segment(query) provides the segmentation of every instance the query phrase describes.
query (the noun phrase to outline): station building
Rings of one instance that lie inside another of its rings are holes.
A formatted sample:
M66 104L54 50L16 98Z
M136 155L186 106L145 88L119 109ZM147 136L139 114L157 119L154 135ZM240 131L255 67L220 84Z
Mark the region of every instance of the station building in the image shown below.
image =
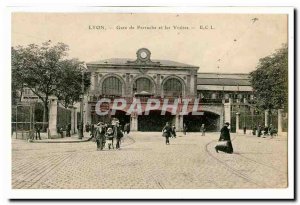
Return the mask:
M121 124L130 123L132 131L160 131L167 121L176 126L177 130L181 131L185 123L189 131L199 131L201 124L205 124L208 131L218 131L225 121L232 122L231 118L234 117L232 113L232 105L241 103L250 104L253 99L252 87L250 85L248 74L230 74L202 73L199 67L183 63L166 60L161 60L151 59L151 52L146 48L141 48L136 53L136 59L115 58L92 62L87 63L88 72L91 72L91 86L87 96L85 110L85 123L96 123L100 121L108 122L113 118L118 118ZM183 105L181 102L185 99L189 100L188 107L188 111L185 115L181 115L179 111L172 114L170 110L166 110L166 115L161 115L162 106L155 110L150 111L149 116L142 113L136 113L126 114L126 109L121 109L111 114L112 103L102 103L100 110L108 110L108 114L104 116L97 115L96 110L96 103L103 98L116 99L120 98L125 99L128 105L132 104L135 99L139 99L142 103L143 113L146 105L147 99L159 99L162 103L166 98L171 106L175 98L179 99L179 107ZM197 110L201 115L192 115L192 111L197 101ZM200 103L196 100L200 98Z

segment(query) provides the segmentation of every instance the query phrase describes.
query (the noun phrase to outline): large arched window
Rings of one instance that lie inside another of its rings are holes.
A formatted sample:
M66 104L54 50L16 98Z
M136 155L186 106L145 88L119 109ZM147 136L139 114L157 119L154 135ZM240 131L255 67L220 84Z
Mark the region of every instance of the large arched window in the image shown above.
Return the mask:
M148 78L144 78L144 77L142 78L138 78L135 82L133 86L133 92L135 93L139 93L143 91L145 91L149 93L152 93L153 91L153 83Z
M177 79L176 78L173 78L169 79L165 82L163 86L164 96L172 96L177 97L182 96L182 86L181 82Z
M109 95L122 96L122 85L121 81L118 78L114 77L108 77L103 81L102 88L102 94L105 95Z

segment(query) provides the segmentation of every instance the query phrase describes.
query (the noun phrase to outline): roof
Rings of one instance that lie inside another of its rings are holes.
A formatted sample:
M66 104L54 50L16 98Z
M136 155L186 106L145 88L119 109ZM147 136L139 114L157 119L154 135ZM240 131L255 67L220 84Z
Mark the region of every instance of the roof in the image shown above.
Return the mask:
M234 73L230 74L220 73L198 73L197 84L198 85L212 85L231 86L251 86L249 75L249 74Z
M249 92L253 91L252 87L250 86L228 86L212 85L197 85L197 90L215 91L249 91Z
M238 79L249 79L249 74L245 73L198 73L198 78L221 78Z
M128 61L134 61L137 59L121 58L111 58L109 59L102 60L98 61L95 61L87 63L89 65L109 65L131 65L132 67L132 64L128 64ZM195 66L183 63L167 60L165 60L151 59L152 62L158 62L161 64L158 66L176 67L198 67L196 66Z

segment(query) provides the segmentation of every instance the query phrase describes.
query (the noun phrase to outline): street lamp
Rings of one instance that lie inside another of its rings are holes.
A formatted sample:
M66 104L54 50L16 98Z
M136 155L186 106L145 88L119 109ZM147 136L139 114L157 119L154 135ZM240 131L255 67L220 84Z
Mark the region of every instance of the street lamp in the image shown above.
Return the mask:
M83 118L83 112L84 96L84 73L86 69L86 65L85 64L81 64L78 66L82 69L81 72L82 70L82 75L81 88L82 88L80 96L81 103L80 104L80 124L79 129L80 127L79 132L79 139L82 139L84 137L83 132L84 129L83 125L84 127Z

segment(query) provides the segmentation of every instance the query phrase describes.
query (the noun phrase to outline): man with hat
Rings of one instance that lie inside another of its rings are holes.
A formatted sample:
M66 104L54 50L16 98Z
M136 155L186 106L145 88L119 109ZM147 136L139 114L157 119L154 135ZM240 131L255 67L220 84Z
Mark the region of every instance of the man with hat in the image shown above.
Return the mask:
M95 133L95 137L97 146L97 151L102 150L103 150L104 145L103 147L104 143L105 145L105 127L103 122L99 122L96 127Z
M116 139L116 149L120 149L120 143L121 139L123 136L122 130L121 130L120 126L119 121L116 121L114 128L114 135Z
M215 148L216 152L221 151L228 153L233 153L233 147L231 142L230 133L228 128L230 124L229 122L226 122L221 130L220 138L219 139L217 146Z

